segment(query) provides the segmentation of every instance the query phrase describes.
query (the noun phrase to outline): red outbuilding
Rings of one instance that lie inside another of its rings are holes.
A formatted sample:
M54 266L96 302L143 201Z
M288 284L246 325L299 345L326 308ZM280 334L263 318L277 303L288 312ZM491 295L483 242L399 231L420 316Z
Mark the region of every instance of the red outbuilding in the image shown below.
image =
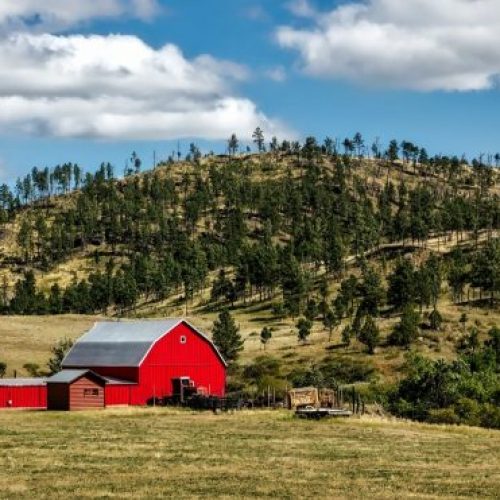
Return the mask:
M0 379L0 408L46 408L47 401L46 394L46 382L44 378L16 378L12 379Z
M44 381L42 392L46 400L49 386L49 409L71 409L123 405L144 405L157 398L172 396L179 386L189 386L191 391L222 397L225 393L226 375L226 363L214 344L201 332L182 318L158 321L135 321L99 322L76 342L63 361L63 371ZM0 397L3 383L0 379ZM7 406L0 399L0 406Z

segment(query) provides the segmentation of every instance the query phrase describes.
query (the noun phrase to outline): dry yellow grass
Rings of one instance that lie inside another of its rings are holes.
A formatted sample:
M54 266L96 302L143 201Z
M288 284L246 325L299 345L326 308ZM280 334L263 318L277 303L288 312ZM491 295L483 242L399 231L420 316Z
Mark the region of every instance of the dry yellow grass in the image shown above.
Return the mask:
M76 339L90 328L96 318L85 316L68 315L66 316L18 317L14 316L0 316L0 360L7 363L7 376L12 376L15 369L19 376L26 375L22 367L27 363L35 363L44 368L50 356L50 348L59 340L65 338Z
M220 415L153 408L142 409L105 410L100 412L62 413L5 411L0 413L0 490L5 498L245 498L265 497L288 498L497 498L500 487L500 432L479 429L423 425L369 418L315 422L296 420L288 411L259 411Z

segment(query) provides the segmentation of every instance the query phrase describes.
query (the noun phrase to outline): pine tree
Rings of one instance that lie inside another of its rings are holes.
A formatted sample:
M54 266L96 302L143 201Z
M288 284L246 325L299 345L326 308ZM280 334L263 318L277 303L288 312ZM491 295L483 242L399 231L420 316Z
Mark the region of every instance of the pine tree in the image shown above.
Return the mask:
M268 327L264 327L261 332L260 336L260 340L265 350L269 341L271 340L272 336L272 332L270 328Z
M346 325L343 329L342 331L341 338L343 343L345 347L349 347L350 343L351 343L352 331L350 326Z
M318 314L318 305L315 299L314 298L310 298L307 302L306 308L304 312L304 316L310 321L313 322L316 318Z
M378 316L379 312L379 308L385 294L380 276L373 268L365 268L363 275L363 283L361 287L363 298L361 307L365 313L374 316Z
M393 273L389 277L388 301L397 308L401 308L410 303L414 302L416 298L416 280L414 266L408 259L401 259L397 265Z
M360 342L367 346L367 350L368 354L373 355L374 353L374 348L379 344L380 340L380 333L378 328L374 320L371 316L368 316L359 334L358 338Z
M259 153L261 153L264 149L264 142L265 144L264 134L261 128L257 127L253 133L252 137L254 142L257 146Z
M212 338L214 343L225 360L229 363L235 362L239 356L239 352L243 349L244 342L239 333L239 329L236 325L234 320L228 311L224 310L219 315L213 326L213 336Z
M400 323L396 325L389 338L390 343L408 348L416 339L418 337L420 316L414 309L412 305L408 304L403 311Z
M331 341L332 334L334 329L340 324L340 320L332 309L329 306L324 313L323 319L323 323L324 327L328 330L328 341Z
M304 343L310 335L311 333L312 326L312 322L309 320L305 318L300 318L297 323L296 325L298 332L298 337L299 341Z
M238 150L239 146L239 142L237 138L236 134L233 133L229 139L228 142L228 150L231 155L235 155Z
M73 341L69 339L62 339L54 345L51 349L52 356L49 360L47 366L49 370L51 375L59 372L62 368L62 362L64 358L69 351L73 346Z
M438 310L435 307L432 312L429 315L429 320L431 329L435 330L439 330L441 326L443 320L441 315Z

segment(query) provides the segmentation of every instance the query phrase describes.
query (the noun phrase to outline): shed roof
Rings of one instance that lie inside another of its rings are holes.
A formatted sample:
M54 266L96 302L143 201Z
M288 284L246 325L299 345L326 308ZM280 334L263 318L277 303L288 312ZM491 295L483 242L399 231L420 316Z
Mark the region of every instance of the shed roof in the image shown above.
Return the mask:
M71 383L75 381L81 377L87 374L91 374L104 380L102 377L87 369L63 369L63 370L53 375L47 379L47 382L52 383Z
M27 387L42 386L46 384L46 378L13 378L11 379L0 379L0 387Z
M226 366L225 361L220 353L210 340L202 333L184 320L178 318L165 320L99 322L90 330L80 338L66 356L62 363L62 367L138 367L155 343L181 323L185 323L200 336L212 345L217 355Z

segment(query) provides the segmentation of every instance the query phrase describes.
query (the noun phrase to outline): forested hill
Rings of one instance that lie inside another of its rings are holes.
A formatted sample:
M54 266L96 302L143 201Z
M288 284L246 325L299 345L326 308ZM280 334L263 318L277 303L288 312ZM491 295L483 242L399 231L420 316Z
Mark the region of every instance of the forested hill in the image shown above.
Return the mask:
M312 137L303 145L272 143L270 153L258 142L260 154L238 154L232 138L229 156L201 156L194 145L185 161L169 161L143 173L140 159L133 155L124 179L116 179L111 165L105 164L93 175L72 164L38 170L19 180L13 193L5 185L0 191L0 239L1 312L10 315L89 314L93 317L11 318L0 323L0 334L7 335L6 365L37 375L47 359L33 358L34 348L44 343L52 324L68 325L67 333L74 339L96 315L142 317L190 315L195 324L212 333L215 342L230 364L229 390L242 390L254 395L272 387L283 394L289 384L333 387L353 383L364 390L364 397L397 415L433 421L500 427L500 317L497 300L500 284L500 207L497 169L482 159L468 163L457 158L428 157L425 151L405 141L401 146L394 140L383 156L374 146L374 158L366 158L359 137L345 143L345 154L339 154L328 140L320 147ZM16 351L25 337L16 325L24 325L29 335L22 352Z
M190 303L198 299L207 302L202 290L211 289L211 302L236 304L257 297L264 300L281 293L283 314L300 315L314 287L312 276L338 281L361 256L370 259L380 245L398 242L392 247L424 246L432 240L436 256L463 243L474 251L498 254L498 244L493 240L500 223L498 171L483 161L475 160L470 164L457 158L440 157L428 158L425 151L405 141L400 146L394 140L384 156L374 149L375 158L364 158L360 148L345 144L345 154L338 154L327 140L322 147L311 137L303 144L273 144L269 153L202 157L193 145L186 161L170 161L142 173L140 159L134 154L122 180L116 179L112 166L104 163L95 174L83 173L77 165L67 164L50 169L34 169L30 175L18 180L14 192L4 185L0 190L0 266L3 310L12 313L108 312L124 313L151 302L161 302L175 295ZM481 256L463 267L464 254L455 251L451 268L453 291L458 299L469 285L493 295L499 282L493 283Z

